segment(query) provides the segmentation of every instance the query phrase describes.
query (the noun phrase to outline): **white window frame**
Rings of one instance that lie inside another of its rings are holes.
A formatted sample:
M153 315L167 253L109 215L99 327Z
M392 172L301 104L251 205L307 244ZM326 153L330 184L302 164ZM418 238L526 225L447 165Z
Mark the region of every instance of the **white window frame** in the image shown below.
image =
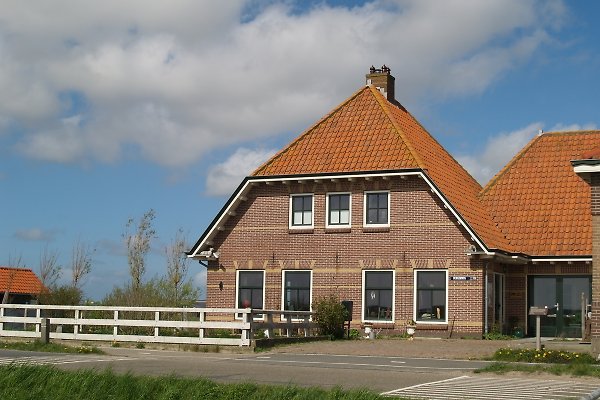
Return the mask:
M448 269L415 269L413 279L413 319L417 324L436 325L444 325L448 324L449 306L448 300L449 298L449 292ZM422 321L417 320L417 276L419 272L445 272L445 281L446 287L445 300L446 306L445 315L445 319L442 321L431 320L431 321Z
M312 311L313 289L313 270L301 269L286 269L281 271L281 304L280 309L285 312L284 305L285 307L285 272L310 272L310 300L309 311L313 312ZM292 318L293 321L304 320L299 318ZM309 319L312 320L312 315ZM282 313L282 319L284 316Z
M390 227L391 217L391 206L390 208L391 200L391 192L388 190L375 190L371 191L364 191L363 208L363 227ZM368 204L367 200L368 198L368 194L374 194L377 193L387 193L387 199L388 219L387 223L383 224L378 224L368 223Z
M362 306L361 311L361 321L379 324L393 324L395 321L395 313L396 309L395 305L396 301L396 271L393 269L367 269L362 271L361 296L361 302ZM392 317L390 321L384 320L375 320L365 319L366 300L365 295L366 273L370 272L392 272L392 280L393 278L392 286Z
M239 278L240 272L262 272L263 282L262 286L263 288L262 292L263 302L263 309L265 309L266 291L266 271L261 269L237 269L236 272L235 300L235 304L234 308L238 308L239 300ZM254 317L254 320L264 320L264 314L260 317ZM239 313L235 313L235 319L241 320L244 319L237 314Z
M351 227L352 223L352 192L327 192L326 195L326 214L325 216L326 228L336 229L337 228L347 228ZM329 220L330 215L329 200L330 195L349 195L349 220L348 224L334 224L330 225Z
M314 193L296 193L294 194L290 194L289 203L289 229L300 229L298 230L307 229L314 229L315 212L314 201ZM311 196L311 214L311 225L293 225L293 198L301 196Z

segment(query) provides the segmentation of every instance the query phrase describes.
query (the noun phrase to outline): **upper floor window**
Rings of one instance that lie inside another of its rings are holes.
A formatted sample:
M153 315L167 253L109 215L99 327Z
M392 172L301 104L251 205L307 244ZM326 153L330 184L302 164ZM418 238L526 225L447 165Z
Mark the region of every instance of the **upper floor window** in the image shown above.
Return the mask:
M389 226L389 191L379 191L377 192L365 192L365 225L372 225Z
M351 198L349 193L332 193L327 195L327 227L337 227L350 226L351 222Z
M295 228L313 228L313 194L299 194L297 195L291 195L290 200L291 204L290 217L290 227Z

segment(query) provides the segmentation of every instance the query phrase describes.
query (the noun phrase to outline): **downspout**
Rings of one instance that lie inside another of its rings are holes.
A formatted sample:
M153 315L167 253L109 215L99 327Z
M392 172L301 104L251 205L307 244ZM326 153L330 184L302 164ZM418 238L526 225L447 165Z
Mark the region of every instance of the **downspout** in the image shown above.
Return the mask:
M489 329L488 324L488 263L486 262L484 266L484 298L485 296L484 305L484 333L487 334Z

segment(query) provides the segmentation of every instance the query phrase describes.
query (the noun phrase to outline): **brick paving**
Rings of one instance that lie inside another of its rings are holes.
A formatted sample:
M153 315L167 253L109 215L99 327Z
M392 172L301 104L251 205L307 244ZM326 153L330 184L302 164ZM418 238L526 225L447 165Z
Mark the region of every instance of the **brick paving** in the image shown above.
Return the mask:
M436 358L461 359L480 359L491 356L498 348L535 348L535 339L503 340L448 339L433 339L417 338L413 341L396 339L322 341L274 347L270 352L279 353L297 353L366 355ZM564 350L578 352L591 352L591 346L587 344L581 344L577 341L544 340L543 344L549 349Z

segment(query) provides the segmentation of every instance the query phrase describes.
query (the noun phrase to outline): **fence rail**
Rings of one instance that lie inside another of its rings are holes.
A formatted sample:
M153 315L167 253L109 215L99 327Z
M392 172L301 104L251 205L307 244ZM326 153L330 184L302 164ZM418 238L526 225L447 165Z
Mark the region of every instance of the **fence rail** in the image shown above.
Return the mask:
M253 338L259 332L265 332L266 337L273 338L275 329L281 331L288 337L301 333L305 336L311 336L317 326L311 321L312 312L292 312L277 310L242 309L226 308L182 308L146 307L73 306L25 305L17 304L0 304L0 337L41 338L41 326L48 318L50 325L49 339L184 344L250 346ZM228 337L214 337L219 331L240 332Z

